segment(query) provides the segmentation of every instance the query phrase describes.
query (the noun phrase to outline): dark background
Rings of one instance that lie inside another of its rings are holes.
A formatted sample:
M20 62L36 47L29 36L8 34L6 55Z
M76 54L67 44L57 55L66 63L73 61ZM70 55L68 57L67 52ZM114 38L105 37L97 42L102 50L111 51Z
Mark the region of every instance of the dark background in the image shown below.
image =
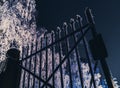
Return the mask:
M72 17L74 18L76 14L78 14L83 15L85 7L89 7L91 8L93 13L95 17L96 26L97 32L103 33L102 34L108 51L109 57L107 58L107 62L112 73L113 77L116 77L120 84L120 46L119 48L120 42L120 0L39 0L35 3L37 3L37 7L36 5L37 11L37 23L38 27L44 27L50 30L55 30L57 26L61 26L62 25L64 21L70 21L68 20Z

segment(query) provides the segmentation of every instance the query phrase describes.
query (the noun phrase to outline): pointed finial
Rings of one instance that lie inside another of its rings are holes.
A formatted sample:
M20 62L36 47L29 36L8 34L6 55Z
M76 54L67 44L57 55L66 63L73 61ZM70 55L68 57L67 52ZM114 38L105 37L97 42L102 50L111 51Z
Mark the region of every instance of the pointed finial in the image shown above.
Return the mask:
M92 17L94 17L90 8L87 7L85 10L85 14L88 22L94 24L95 22L94 23L94 18Z
M72 17L70 20L71 25L72 24L76 22L75 21Z
M68 27L67 22L64 22L63 24L63 28L66 29Z
M80 15L76 15L77 20L82 21L82 17Z
M52 34L56 33L52 30L51 33Z
M57 31L60 32L61 32L61 29L58 25L57 27Z
M50 34L51 34L52 38L55 34L56 33L52 30Z

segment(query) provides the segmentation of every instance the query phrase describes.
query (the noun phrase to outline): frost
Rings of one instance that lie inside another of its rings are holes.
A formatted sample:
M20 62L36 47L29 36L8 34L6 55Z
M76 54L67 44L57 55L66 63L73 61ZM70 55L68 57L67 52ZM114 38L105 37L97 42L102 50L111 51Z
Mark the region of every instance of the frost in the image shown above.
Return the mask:
M28 46L29 48L28 55L30 55L31 54L31 50L33 50L32 53L36 52L35 43L37 39L38 43L38 47L40 47L36 50L39 50L41 46L41 44L40 42L42 38L44 38L42 45L44 48L46 45L46 40L44 37L47 37L48 39L48 44L51 44L52 40L50 39L52 39L51 35L55 33L54 32L50 33L46 36L45 33L47 32L46 29L42 28L40 28L40 31L36 31L36 25L35 16L36 8L35 10L36 3L35 5L35 0L2 0L0 6L0 73L2 72L5 65L6 59L6 54L7 50L14 47L19 49L21 52L22 54L22 48L23 46L26 51ZM37 58L33 57L31 59L31 67L30 71L33 72L34 72L34 68L36 68L36 72L35 74L39 76L39 72L40 64L41 66L41 78L45 80L46 80L46 64L48 64L48 72L47 76L49 77L52 73L53 68L52 67L52 57L54 57L55 64L54 65L55 69L60 63L60 54L56 51L55 50L55 45L54 48L54 56L52 56L52 53L51 48L48 48L47 51L47 55L45 50L42 51L42 53L41 58L39 53L36 57ZM74 52L70 55L69 59L70 59L72 79L73 84L73 88L81 88L80 75L79 77L78 67L76 59L76 53ZM90 86L91 77L90 70L88 63L81 62L81 68L83 75L84 88L89 88ZM68 66L66 60L61 66L63 74L62 73L63 76L64 88L70 88L70 81L69 72L67 72L67 68ZM100 72L94 74L95 79L97 88L106 88L106 85L104 80L103 79L103 84L100 83L101 79L102 76L101 76ZM60 69L55 73L54 78L55 76L55 87L57 88L61 88L60 73ZM28 77L29 75L23 71L22 71L20 88L22 88L23 74L25 74L25 88L29 88L27 86ZM29 58L26 62L27 64L26 66L24 61L22 65L28 69L29 68L30 60ZM113 81L115 88L119 88L119 86L115 78ZM30 87L32 88L33 84L33 78L34 77L30 76ZM38 83L39 83L36 79L35 81L35 88L38 88ZM65 56L62 52L61 57L62 60ZM66 22L65 21L64 26L66 28L68 26ZM46 56L48 56L48 62L46 62ZM58 29L60 33L61 31L60 27L59 26ZM71 19L71 22L74 22L74 19ZM36 65L36 67L34 63L36 58ZM52 81L51 80L48 82L52 84ZM40 62L39 64L40 60L41 59L41 65ZM33 47L30 46L33 44ZM24 55L25 58L27 55ZM26 54L26 52L23 53Z

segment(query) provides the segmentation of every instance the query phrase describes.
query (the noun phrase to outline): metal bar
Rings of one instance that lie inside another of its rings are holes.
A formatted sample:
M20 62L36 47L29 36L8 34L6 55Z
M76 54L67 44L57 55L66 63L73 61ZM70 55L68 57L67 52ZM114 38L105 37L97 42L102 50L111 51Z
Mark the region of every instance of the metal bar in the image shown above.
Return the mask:
M90 22L91 26L92 36L95 37L97 33L95 28L95 24L91 10L92 9L86 8L85 12L86 18L89 24Z
M62 73L63 75L62 66L61 64L60 68L60 72L61 78L60 76L61 82L61 88L64 88L63 80L63 76ZM59 55L59 63L61 63L61 57L62 59L61 54L62 49L61 51L62 45L61 47L61 42L58 43ZM61 33L59 29L58 31L58 39L62 38L61 37Z
M90 22L91 26L92 27L90 27L92 32L92 36L95 38L97 34L95 27L95 23L93 17L91 10L92 9L86 8L85 12L86 16L86 18L89 24ZM97 60L95 64L94 71L95 71L97 67L98 62Z
M46 81L48 77L48 50L47 49L49 48L46 48ZM46 47L48 44L47 43L48 39L46 34L45 37L46 45L45 43ZM46 87L47 88L47 84Z
M105 57L104 59L100 59L101 64L105 77L107 82L108 88L114 88L112 81L111 75L107 64L106 61Z
M114 88L113 85L111 78L111 75L107 64L105 58L101 59L100 60L104 74L108 85L108 87L113 88ZM95 26L95 24L91 11L91 9L87 8L86 11L86 15L88 22L89 23L93 25L91 25L91 29L92 33L94 39L95 38L97 34Z
M95 62L94 71L94 75L95 73L98 65L98 61ZM91 88L92 84L92 78L90 81L90 88Z
M86 8L85 15L86 13L86 18L89 24L90 22L91 26L92 35L95 39L95 37L97 33L95 28L95 24L91 10L92 9ZM95 72L98 64L98 61L95 62L94 72ZM81 25L82 25L82 24L81 23Z
M64 39L69 37L74 34L78 32L82 29L87 29L91 26L88 24L86 24L86 25L82 27L71 33L63 37L62 38L55 41L51 44L50 44L47 46L43 48L32 54L27 57L22 59L23 60L18 61L20 62L25 60L38 53L46 49L47 48L48 48L59 42L63 41Z
M23 88L25 85L25 74L28 74L24 71L23 84ZM28 56L29 49L29 45L27 45L26 49L27 47L27 51L26 56ZM25 61L25 67L27 67L27 61ZM23 56L24 54L25 49L24 51L24 49L26 48L23 48Z
M46 83L46 85L47 85L51 88L55 88L50 84L45 82L47 81L45 81L38 76L33 73L21 65L19 63L19 67L20 67L26 71L30 74L35 77L39 80L40 80L44 83ZM28 86L28 88L29 88L29 87Z
M77 59L78 69L80 78L81 86L83 88L84 88L83 77L83 73L82 75L80 60L79 62L80 56L78 52L78 47L76 47L75 50L76 55ZM75 24L73 19L71 19L71 27L72 31L75 31ZM76 44L77 41L77 39L74 33L73 38L73 39Z
M29 69L31 72L31 65L32 57L30 57L29 64ZM28 73L28 88L29 88L30 82L30 73ZM32 54L33 48L33 42L31 45L31 49L30 54Z
M35 55L35 56L34 60L35 58L34 65L34 74L36 74L36 63L37 55ZM36 53L37 49L38 44L37 39L36 39L35 51ZM34 88L35 84L35 76L33 79L33 88Z
M68 67L70 80L70 88L73 88L72 79L71 69L71 65L69 55L67 58L68 63ZM67 54L69 50L70 50L68 38L65 39L66 52ZM65 36L68 34L67 29L68 31L67 26L67 25L68 24L64 23L64 30Z
M59 65L58 65L54 71L49 77L42 87L40 88L43 88L52 77L56 72L59 68L64 62L69 55L79 43L83 38L88 31L90 29L88 28L84 33L75 44L67 54L63 59Z
M55 51L54 50L54 46L52 46L52 72L53 72L55 68L54 67L54 63L55 63L54 59L54 55ZM54 74L52 79L53 85L54 88L55 86L55 81L54 78L55 80L54 76ZM54 41L54 32L52 32L52 44Z
M91 28L93 38L95 38L97 34L95 27L95 23L93 17L91 10L92 9L86 8L85 12L86 18L89 24L90 22L91 26L90 28ZM98 61L96 61L95 63L94 72L96 70L98 63Z
M96 88L96 85L94 77L94 72L93 72L91 63L89 54L87 46L85 39L85 37L83 37L83 43L85 50L86 56L88 60L88 64L89 66L92 79L94 88ZM82 18L80 16L78 19L79 26L81 27L82 25ZM83 36L84 32L84 31L82 30L80 31Z
M40 54L40 62L39 75L40 79L41 77L41 71L42 67L41 69L42 65L42 52L38 53ZM42 41L43 39L41 37L40 44L41 44L40 48L42 48ZM39 79L39 88L41 87L41 83Z
M23 77L23 83L22 88L24 88L25 84L25 74L26 72L24 70ZM24 57L24 47L22 47L22 57ZM27 64L26 62L28 61L25 61L25 68Z

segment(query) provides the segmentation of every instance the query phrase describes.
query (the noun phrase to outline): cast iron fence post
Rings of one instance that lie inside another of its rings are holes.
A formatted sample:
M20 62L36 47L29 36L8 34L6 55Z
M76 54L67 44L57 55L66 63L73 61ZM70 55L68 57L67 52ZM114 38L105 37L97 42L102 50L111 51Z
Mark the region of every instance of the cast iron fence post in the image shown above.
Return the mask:
M105 77L108 87L109 88L114 88L113 84L112 79L109 68L107 64L106 59L108 56L107 50L105 46L104 41L101 34L99 34L96 32L95 25L91 11L91 9L87 8L86 10L86 14L88 22L89 23L91 24L91 28L93 37L94 38L90 40L89 43L92 54L95 61L100 61L102 67Z
M18 63L20 55L20 51L18 49L12 48L8 50L6 54L7 60L7 66L5 72L1 73L0 76L0 88L19 88L20 77L21 73L21 68L19 66L19 61Z

